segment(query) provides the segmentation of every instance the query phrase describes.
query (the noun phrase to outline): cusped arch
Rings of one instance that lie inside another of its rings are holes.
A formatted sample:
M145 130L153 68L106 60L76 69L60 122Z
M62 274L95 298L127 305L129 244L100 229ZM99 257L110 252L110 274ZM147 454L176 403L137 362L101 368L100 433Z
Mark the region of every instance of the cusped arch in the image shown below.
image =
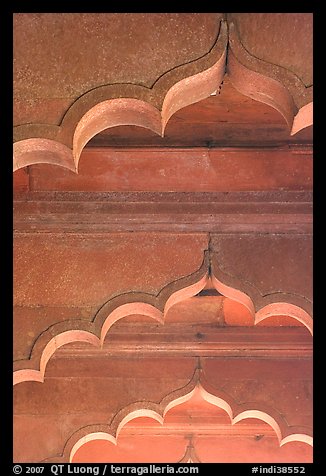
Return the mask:
M250 296L242 291L239 290L225 284L213 274L211 280L216 290L225 296L245 306L249 311L253 319L254 325L267 319L270 317L279 316L287 316L292 318L303 324L309 331L313 335L313 321L309 313L299 306L288 302L275 302L267 304L256 311L254 303Z
M56 350L66 344L74 342L85 342L101 348L110 329L114 324L125 317L137 314L148 316L163 325L169 309L174 305L198 294L210 282L220 294L244 305L249 311L252 317L254 325L273 316L289 316L300 322L313 334L313 324L312 317L302 308L291 303L283 302L275 302L267 304L256 311L255 305L249 295L240 290L224 284L210 269L210 259L209 252L205 251L202 266L194 273L171 283L164 287L157 296L131 292L114 297L101 307L92 322L76 319L56 323L39 336L34 345L29 359L14 362L14 370L13 377L14 385L26 381L44 382L44 377L47 363Z
M98 347L102 347L106 336L112 325L121 319L131 315L140 314L150 317L163 324L166 313L174 304L197 294L205 287L208 278L207 267L207 255L205 255L202 266L194 273L171 283L163 288L157 296L144 293L129 293L120 295L108 301L99 311L92 322L79 319L73 319L57 323L51 326L36 339L29 359L21 360L14 362L13 385L26 381L32 381L43 382L47 363L56 350L64 345L77 341L89 343Z
M72 151L70 148L56 140L35 137L21 140L13 144L13 156L14 160L13 167L14 172L19 169L34 164L38 164L45 163L58 166L63 167L74 172L77 171L74 164Z
M301 130L308 127L313 125L313 103L312 101L307 104L301 107L294 118L291 131L291 135L294 135Z
M38 136L40 132L45 139L49 139L55 143L50 145L53 149L57 142L56 148L65 147L70 151L71 159L67 161L67 150L62 150L58 157L49 159L44 153L41 163L48 163L62 166L74 171L78 171L78 162L82 149L93 136L107 128L122 125L135 125L148 128L158 134L163 136L165 126L172 115L179 109L204 99L217 90L223 78L225 67L227 43L227 23L221 19L219 35L210 51L203 57L167 72L155 82L152 88L131 84L108 85L99 87L85 94L75 101L66 113L60 126L42 125L21 125L14 128L14 138L17 144L21 143L14 153L14 170L36 163L40 163L41 155L35 162L34 155L20 152L21 148L27 149L28 145L33 145L26 142L33 133L34 141L39 141ZM160 99L154 100L155 93Z
M93 107L81 118L76 127L73 139L73 154L76 170L78 170L78 164L81 153L88 141L97 134L108 128L123 125L133 125L149 129L159 135L162 133L161 118L159 110L146 102L137 99L129 98L122 98L120 99L112 99L101 102Z
M60 126L45 124L32 124L20 125L14 128L14 170L38 163L45 163L64 167L77 173L80 155L87 142L98 133L108 128L123 125L133 125L147 128L162 136L169 120L179 109L204 99L215 93L222 81L226 71L232 84L240 93L273 107L285 118L292 135L313 124L312 87L307 88L295 74L281 67L253 57L242 45L234 22L221 20L219 35L210 51L203 57L167 72L155 82L151 88L133 84L105 85L85 93L71 105L64 117ZM294 95L304 99L304 104L299 104ZM282 82L279 78L286 78ZM294 86L289 89L290 83Z
M234 425L239 422L246 419L258 419L266 423L273 429L281 447L290 442L303 442L313 447L313 438L309 431L295 427L289 427L284 417L273 409L258 403L253 402L249 404L239 404L223 391L215 388L207 381L204 372L197 368L187 385L168 394L159 403L151 402L137 402L130 404L118 411L109 424L102 423L81 428L74 432L68 439L64 447L62 454L58 459L71 462L76 453L84 444L94 440L104 439L117 446L120 432L128 422L140 417L149 417L163 426L168 412L179 405L190 400L196 392L203 401L221 409L227 413L230 419L230 425ZM53 457L45 461L54 461Z
M235 23L232 19L229 22L229 44L227 68L227 73L233 86L241 93L258 101L269 105L278 111L285 119L291 131L291 135L294 135L301 130L313 124L313 101L312 103L313 90L312 86L307 87L299 77L291 71L281 66L267 62L252 55L248 52L242 43Z

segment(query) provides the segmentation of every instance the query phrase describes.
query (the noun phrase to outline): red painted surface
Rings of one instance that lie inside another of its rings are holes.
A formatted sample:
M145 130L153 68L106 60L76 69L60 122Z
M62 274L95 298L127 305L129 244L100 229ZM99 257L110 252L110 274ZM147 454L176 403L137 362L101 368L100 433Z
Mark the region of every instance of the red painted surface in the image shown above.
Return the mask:
M71 104L90 90L98 90L101 86L117 83L119 89L122 84L143 85L149 89L165 73L172 70L172 78L177 68L189 64L184 76L196 73L196 60L206 56L219 36L221 13L157 13L123 14L69 13L32 14L16 13L14 19L15 87L15 100L20 100L20 108L16 111L15 124L24 124L30 122L38 124L59 122L66 112L65 101L69 99ZM53 121L45 120L44 111L46 106L50 109ZM62 36L62 31L68 32Z
M80 94L65 113L60 124L18 123L15 138L14 169L41 162L59 165L72 170L77 169L81 151L87 142L98 133L110 127L122 125L140 125L162 134L169 119L174 113L183 107L206 98L217 91L225 74L226 60L229 78L234 86L245 95L272 106L282 114L290 129L295 116L297 121L292 130L292 134L311 125L312 114L301 108L312 102L312 86L305 87L292 72L293 68L280 67L280 63L284 64L284 50L281 59L276 59L276 64L262 60L248 52L243 45L233 19L216 14L216 19L218 34L210 49L206 54L172 68L168 68L156 78L146 90L142 89L143 82L123 81L115 79L111 84L107 79L96 87L91 87L87 80L85 92L85 78L78 78L81 83L79 87ZM15 42L16 57L20 59L21 67L28 67L25 63L25 55L21 55L21 39ZM16 16L16 37L22 34L19 25L24 23L25 16ZM21 89L21 74L16 74L16 88ZM51 27L47 22L47 16L42 16L49 30L45 33L51 37ZM270 47L271 38L265 36L265 48ZM33 96L38 101L39 79ZM115 73L120 73L131 66L126 64ZM311 15L300 19L311 24ZM308 44L312 37L309 28L306 34ZM293 64L293 57L286 59L285 64ZM62 45L65 52L69 54L70 47ZM291 31L291 21L298 21L298 18L289 18ZM120 47L122 54L126 56L127 51ZM63 15L58 21L67 21ZM67 76L60 79L65 84ZM110 16L104 17L110 24ZM44 140L48 144L44 151ZM226 48L228 38L230 49ZM120 46L125 42L120 39ZM273 40L273 51L276 44ZM302 113L296 116L299 109ZM39 18L33 18L36 23Z
M195 148L197 149L165 149L164 151L155 149L131 149L127 150L115 149L84 149L79 164L79 173L75 174L62 168L43 164L30 166L31 190L119 191L225 191L282 190L312 190L312 153L295 154L290 151L260 150L228 150Z
M251 298L254 303L257 311L274 302L286 302L300 307L312 316L312 234L296 234L284 236L276 233L272 235L259 233L252 235L217 235L212 235L211 245L216 251L212 260L213 274L227 286L240 290Z
M145 418L138 418L126 424L119 434L116 445L112 442L103 440L93 440L82 445L72 456L71 461L75 463L95 462L160 463L171 463L181 461L189 446L192 446L191 455L196 457L195 461L204 462L302 462L312 462L312 448L305 443L293 442L280 447L275 434L267 424L255 419L248 419L231 427L229 417L224 411L201 399L196 393L190 400L168 411L164 419L163 426L153 420Z
M151 409L161 414L168 404L158 405L169 395L168 401L173 401L190 392L196 383L189 385L194 377L194 368L198 363L198 357L164 357L154 351L153 357L147 357L113 358L82 355L74 358L68 354L50 361L44 385L34 382L21 383L15 387L15 461L39 461L60 454L64 447L70 449L82 436L93 431L115 432L120 421L135 409L147 411ZM272 357L266 359L248 358L244 359L224 358L201 358L204 388L213 396L212 404L217 401L218 408L223 401L231 406L234 417L250 409L257 416L257 410L277 422L277 427L272 432L276 439L275 430L279 428L279 439L295 433L311 433L311 361L299 358L276 359ZM233 428L240 428L249 420L245 419L225 428L226 434ZM200 419L190 420L201 424L207 418L199 411ZM102 425L94 430L85 428L95 422ZM184 428L179 420L177 428L189 430L188 422ZM219 418L220 413L213 404L213 414ZM52 430L46 430L48 422L52 422ZM27 437L29 431L33 431L33 440ZM73 402L75 411L71 414L71 402ZM51 440L52 452L46 445ZM45 431L50 432L49 438L45 438ZM215 436L217 430L210 426ZM80 437L76 430L83 431ZM50 400L46 395L52 395ZM211 414L208 421L212 421Z
M313 449L304 443L290 443L280 448L276 439L272 437L263 437L262 442L260 433L252 436L203 436L194 436L192 442L195 454L201 462L209 463L309 463L313 461ZM161 436L137 436L130 437L121 437L117 446L104 440L94 441L85 444L76 454L72 461L74 463L96 462L137 463L172 463L179 462L182 458L189 442L184 436L165 435Z
M29 172L27 168L23 168L18 170L13 174L13 188L14 192L28 191L29 189Z
M312 191L262 191L260 192L216 192L212 193L172 192L163 193L153 192L43 192L16 193L14 204L14 229L16 234L32 232L47 233L55 232L76 233L99 233L153 231L157 232L182 233L205 232L224 234L238 233L275 234L310 234L312 230Z
M104 294L101 300L97 294L100 290L94 276L94 282L97 286L93 289L85 283L84 302L77 301L77 297L81 287L80 280L75 288L76 300L71 301L69 306L65 292L56 303L62 307L77 306L82 313L82 319L77 315L69 320L55 318L50 327L44 329L39 335L31 331L24 352L27 357L25 364L20 358L15 366L15 384L27 379L42 381L47 363L56 350L63 345L77 341L89 342L96 346L103 343L112 326L125 317L136 314L147 316L163 325L170 309L177 304L201 292L208 283L207 272L207 255L201 267L197 239L192 243L199 256L197 267L192 269L187 279L187 283L181 282L170 277L169 282L163 281L160 287L155 289L148 280L149 276L139 275L139 278L148 279L139 286L143 289L147 281L147 292L140 293L135 289L128 289L121 287L120 292L115 294ZM224 312L223 301L212 298L200 299L201 303L207 305L213 304L212 311L218 314L215 323L219 325L244 326L253 326L260 322L268 323L269 318L288 316L303 324L312 332L312 319L308 312L300 306L301 301L297 303L287 302L289 287L284 294L276 293L273 300L265 302L258 293L258 302L255 294L251 297L251 287L244 292L226 283L222 280L216 278L215 273L225 272L221 266L225 258L220 251L228 250L228 241L219 240L216 250L219 250L219 261L216 260L216 253L213 254L214 270L210 284L224 296L243 305L244 311L243 318L236 305L228 312ZM112 279L107 276L102 277L104 291L108 292L106 281L114 280L114 290L118 289L119 281L121 286L126 286L126 274L113 270L109 265L111 258L107 256L108 262L106 272L113 272ZM67 257L60 265L57 274L61 280L61 285L57 287L63 293L62 270L66 273L70 272L72 266L69 262ZM18 313L15 318L17 333L23 333L26 325L25 313ZM94 236L88 242L93 252L92 266L94 263L94 252L102 251L103 238L99 244ZM25 297L17 295L16 307L33 307L33 301L26 302ZM69 254L69 259L72 252L71 248L72 243L70 237L65 244L62 240L56 244L56 249L63 245L62 251L67 250ZM139 249L140 254L139 258L142 262L145 257L149 258L153 246L150 242L150 251L143 248ZM101 307L101 311L87 320L85 314L86 309ZM118 234L115 243L110 238L112 250L117 258L117 251L121 246ZM90 252L85 240L78 244L83 246L74 251L84 254ZM262 279L255 287L257 290L272 284L270 277L266 284ZM209 306L205 308L201 306L198 311L207 317L211 311ZM162 235L159 235L160 239L157 247L171 246L171 241L162 242ZM129 266L130 279L134 280L139 263L136 259L135 270L132 274ZM145 235L132 235L132 243L137 243L137 240L143 239ZM55 302L42 301L44 307L55 307ZM292 287L296 284L290 277L287 285ZM253 248L251 258L255 258L258 248ZM133 251L129 258L133 261L138 257ZM270 247L272 243L261 240L265 247ZM40 286L35 289L45 298ZM52 285L50 297L54 298L53 290L56 286ZM40 300L34 295L35 302L40 306ZM42 319L42 314L34 312L34 315ZM189 304L192 311L193 302L196 306L196 299ZM264 271L264 269L254 271L256 275ZM152 235L152 240L156 241L158 236ZM152 281L159 278L151 274ZM70 279L67 279L67 283L71 291ZM288 245L284 240L278 244ZM45 286L49 285L47 277L45 281ZM191 318L199 323L199 318ZM163 247L160 251L163 260ZM68 317L70 313L65 312L64 316ZM23 317L22 321L17 320L19 316ZM246 247L246 239L242 244ZM179 264L185 267L185 262ZM170 266L165 270L170 272ZM244 273L249 271L244 267ZM242 286L240 281L236 286ZM42 327L36 324L40 331ZM19 263L19 256L15 262ZM42 266L42 259L38 265ZM282 272L282 279L284 284L284 277ZM29 315L33 316L29 308ZM291 253L295 252L292 246ZM76 256L75 263L79 261ZM161 265L166 264L165 259ZM81 309L83 303L85 310ZM89 279L90 272L86 275ZM229 279L227 274L224 279ZM31 327L29 322L26 327ZM188 242L192 242L192 236ZM233 239L229 237L231 244ZM289 243L293 245L293 239ZM93 299L99 299L98 303ZM202 242L202 253L204 247ZM29 353L33 347L32 354ZM83 265L84 273L86 268Z
M38 234L18 235L15 240L14 266L15 280L19 285L15 292L15 305L75 307L101 306L111 297L129 291L155 293L172 281L192 273L201 267L203 256L203 251L207 244L207 234L190 235L141 233L137 234L127 234L88 235L52 234L44 236Z
M174 462L178 461L237 462L312 462L312 293L311 247L312 133L311 14L226 14L209 14L121 14L16 14L14 24L15 152L14 323L14 352L17 383L14 389L14 456L15 462L66 461ZM94 70L94 51L104 58Z
M163 138L148 129L132 126L118 126L104 130L91 139L88 145L92 147L142 147L146 146L165 147L205 147L209 143L211 147L254 146L280 146L290 143L301 144L312 144L312 132L311 127L296 132L294 136L289 135L289 128L281 114L272 107L245 96L236 90L226 75L216 95L212 95L205 99L181 109L173 114L166 126Z

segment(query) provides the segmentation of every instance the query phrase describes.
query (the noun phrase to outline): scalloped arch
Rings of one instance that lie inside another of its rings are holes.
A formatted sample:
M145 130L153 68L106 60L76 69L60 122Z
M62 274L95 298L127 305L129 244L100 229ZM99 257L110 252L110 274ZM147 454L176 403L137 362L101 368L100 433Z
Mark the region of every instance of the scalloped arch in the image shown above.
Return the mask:
M299 321L313 334L313 323L312 318L304 309L290 303L282 302L274 302L263 307L256 312L254 304L250 297L242 291L226 285L213 275L209 275L207 270L209 257L207 251L204 256L203 264L196 272L191 275L169 284L156 296L130 293L118 296L108 301L97 313L93 322L81 320L69 320L55 324L38 337L34 345L30 359L14 362L13 385L26 381L44 382L44 377L47 363L56 350L66 344L77 341L85 342L102 348L107 334L112 326L121 319L131 315L140 314L150 317L163 325L167 313L172 306L199 293L205 286L209 279L217 291L226 297L241 303L250 311L254 325L272 316L282 316L286 315Z
M239 36L237 28L234 22L230 20L229 27L229 45L227 69L230 80L234 87L241 93L258 101L269 105L279 111L285 119L291 131L291 135L294 135L302 129L312 125L313 121L312 101L313 87L307 87L297 75L291 71L283 67L273 64L268 63L250 54L243 45Z
M168 395L158 404L151 402L140 402L129 405L118 412L112 421L110 425L96 425L97 428L101 427L103 431L91 431L96 428L92 426L82 428L73 434L68 440L65 445L64 451L62 457L71 462L78 449L86 443L93 440L100 439L105 439L117 445L119 435L123 427L129 422L138 417L149 417L163 425L165 417L169 410L185 402L189 401L196 391L198 392L201 398L205 401L225 411L228 415L230 419L230 424L234 425L240 421L245 419L252 418L258 419L268 424L274 431L278 439L280 448L289 442L303 442L313 447L313 439L311 435L300 432L295 428L293 432L282 437L282 429L288 433L290 429L287 425L285 420L272 409L260 409L258 404L253 403L251 409L241 411L245 405L239 405L226 395L217 395L220 393L210 387L210 391L205 389L206 380L201 371L197 369L193 377L186 387L177 390Z
M75 172L76 170L73 160L72 150L65 145L55 140L38 138L29 138L17 142L13 144L13 155L14 159L13 166L13 171L14 171L32 164L38 164L45 163L63 167Z
M265 103L278 111L284 118L291 129L296 112L296 108L292 97L284 86L274 79L249 69L244 66L238 61L232 51L231 49L228 58L228 75L233 86L241 93L259 102Z
M298 306L287 302L276 302L265 305L256 312L255 310L255 306L252 300L247 294L232 287L226 285L212 274L211 280L216 290L225 296L244 305L248 309L254 320L254 325L272 316L282 316L286 315L295 319L303 324L309 331L312 336L313 334L313 321L311 316L305 310Z
M217 90L223 78L225 67L228 34L226 21L221 20L220 33L215 43L207 55L195 61L169 71L156 81L151 89L136 85L126 84L101 86L85 94L75 101L65 114L61 126L41 125L36 125L48 138L59 144L57 148L64 144L71 153L71 158L67 161L67 157L63 153L57 157L50 160L44 155L42 163L49 163L62 166L77 172L80 153L88 141L98 133L107 128L122 125L134 125L149 128L161 136L170 117L178 110L186 106L199 101ZM34 162L33 154L27 154L26 149L30 144L26 142L34 132L32 125L22 125L14 128L17 143L21 143L21 147L14 151L14 170L35 163L39 163L40 157ZM153 92L157 91L160 97L162 89L164 93L162 100L162 114L159 108L153 105ZM193 70L194 65L198 72L189 76L189 68ZM33 151L41 139L34 138ZM20 148L25 149L23 156Z
M79 159L82 151L88 141L97 134L106 129L121 125L133 125L149 129L161 136L162 134L161 116L159 110L152 105L137 99L125 98L113 99L101 102L92 108L81 118L76 127L73 139L73 154L76 171L78 170Z
M13 377L13 385L23 382L32 380L43 383L46 366L51 357L57 349L66 344L77 341L89 343L102 348L107 333L113 324L125 317L137 314L142 314L152 318L163 324L165 315L174 304L195 295L203 289L207 283L208 275L206 269L206 259L204 263L198 271L192 275L186 278L187 281L192 278L195 282L176 291L173 290L178 282L173 282L161 291L158 296L140 295L144 299L152 299L152 304L137 300L132 292L128 295L121 295L108 302L97 314L94 322L89 322L81 320L74 320L64 321L53 325L38 337L34 345L30 359L23 361L18 361L14 367L25 365L26 362L39 367L39 369L27 368L21 368L14 370ZM181 278L179 286L181 287L184 282L185 278ZM131 297L132 301L121 304L121 301L125 301ZM163 311L159 309L162 305L159 301L163 301L163 307ZM202 277L197 281L198 274Z
M301 130L305 128L313 125L313 102L309 102L309 103L301 107L298 112L294 118L293 124L292 126L291 135L294 135Z
M285 118L292 135L313 124L312 100L307 103L307 98L312 98L312 87L306 88L297 76L284 68L276 65L271 65L250 55L242 45L233 22L228 25L225 20L221 20L220 34L212 48L204 57L165 73L150 89L135 84L105 85L88 92L75 101L66 113L60 126L45 124L29 124L17 126L14 130L15 139L13 159L14 170L38 163L44 163L61 166L78 173L78 164L81 153L87 142L98 133L108 128L123 125L133 125L147 128L163 137L165 128L172 115L182 108L206 98L216 91L222 82L227 62L227 73L233 86L241 93L258 101L269 105L277 110ZM154 90L161 98L158 104L154 99ZM194 65L197 72L189 76L189 72ZM294 95L299 97L303 105L297 105L298 100ZM282 83L278 77L285 78ZM296 87L290 87L291 81Z

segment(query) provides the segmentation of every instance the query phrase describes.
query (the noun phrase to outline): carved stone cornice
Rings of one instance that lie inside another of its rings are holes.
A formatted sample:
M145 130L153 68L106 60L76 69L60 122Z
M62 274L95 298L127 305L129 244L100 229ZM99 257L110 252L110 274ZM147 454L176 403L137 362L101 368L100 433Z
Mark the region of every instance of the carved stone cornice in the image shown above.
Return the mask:
M149 192L42 192L16 193L14 201L14 233L88 233L95 234L111 232L146 231L237 233L312 233L312 192L302 192L280 191L276 192L200 192L196 193L176 192L153 193Z

